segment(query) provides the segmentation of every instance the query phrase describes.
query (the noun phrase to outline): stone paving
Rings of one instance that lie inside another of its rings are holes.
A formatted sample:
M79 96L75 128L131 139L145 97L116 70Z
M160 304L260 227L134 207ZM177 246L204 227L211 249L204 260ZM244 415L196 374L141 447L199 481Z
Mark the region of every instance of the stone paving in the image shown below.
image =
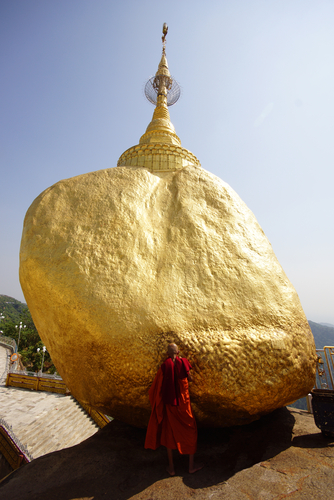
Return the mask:
M31 455L35 458L50 452L59 450L77 444L91 436L97 431L98 427L88 415L72 397L60 394L10 387L5 387L5 377L0 386L0 416L11 426L15 435L27 448ZM10 351L0 346L0 374L2 368L6 366L6 356L10 355Z

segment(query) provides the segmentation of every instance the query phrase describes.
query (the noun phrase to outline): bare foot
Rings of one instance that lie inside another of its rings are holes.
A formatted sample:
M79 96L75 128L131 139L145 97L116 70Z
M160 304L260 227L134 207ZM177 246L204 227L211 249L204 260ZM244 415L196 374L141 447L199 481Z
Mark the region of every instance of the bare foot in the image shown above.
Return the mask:
M166 467L166 471L168 472L170 476L175 476L175 470L170 468L171 467Z
M189 473L193 474L194 473L200 470L204 467L204 464L194 464L194 465L190 470L189 468Z

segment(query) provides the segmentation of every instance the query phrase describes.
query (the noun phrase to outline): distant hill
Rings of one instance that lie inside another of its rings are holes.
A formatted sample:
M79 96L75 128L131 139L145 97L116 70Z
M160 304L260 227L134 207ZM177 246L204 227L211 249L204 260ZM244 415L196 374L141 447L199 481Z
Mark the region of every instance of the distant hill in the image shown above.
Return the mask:
M20 319L20 315L23 311L27 309L27 305L9 296L0 294L0 311L5 317L5 321L10 321L14 323L18 323Z
M308 321L313 334L316 346L317 349L321 349L325 346L334 346L334 326L326 326L323 324L317 323L310 321Z

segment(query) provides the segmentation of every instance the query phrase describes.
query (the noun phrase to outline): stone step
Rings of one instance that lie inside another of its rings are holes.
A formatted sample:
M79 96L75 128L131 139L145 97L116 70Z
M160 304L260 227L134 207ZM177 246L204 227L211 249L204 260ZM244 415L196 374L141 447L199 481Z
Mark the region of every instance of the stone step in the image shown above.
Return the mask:
M35 458L51 451L54 451L77 444L93 434L98 430L98 427L82 409L78 405L75 401L67 397L65 401L60 404L50 412L37 418L24 429L19 437L24 444L26 444L28 449Z
M50 452L55 451L78 444L98 431L98 427L76 400L72 397L60 394L34 391L20 388L2 386L0 388L0 414L11 427L14 433L24 446L25 444L32 456L36 458ZM0 347L0 357L3 366L7 354L6 350Z

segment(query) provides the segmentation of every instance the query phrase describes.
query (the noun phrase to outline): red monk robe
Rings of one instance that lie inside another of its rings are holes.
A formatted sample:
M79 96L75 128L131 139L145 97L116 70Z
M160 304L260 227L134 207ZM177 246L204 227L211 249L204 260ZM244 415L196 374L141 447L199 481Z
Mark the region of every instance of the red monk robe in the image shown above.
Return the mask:
M191 367L190 363L184 358L176 357L174 364L170 357L161 366L149 391L149 396L152 409L151 415L148 426L145 443L145 448L157 449L161 445L171 449L177 449L182 454L187 454L191 455L196 452L197 440L197 429L196 422L192 413L188 385L188 374Z

